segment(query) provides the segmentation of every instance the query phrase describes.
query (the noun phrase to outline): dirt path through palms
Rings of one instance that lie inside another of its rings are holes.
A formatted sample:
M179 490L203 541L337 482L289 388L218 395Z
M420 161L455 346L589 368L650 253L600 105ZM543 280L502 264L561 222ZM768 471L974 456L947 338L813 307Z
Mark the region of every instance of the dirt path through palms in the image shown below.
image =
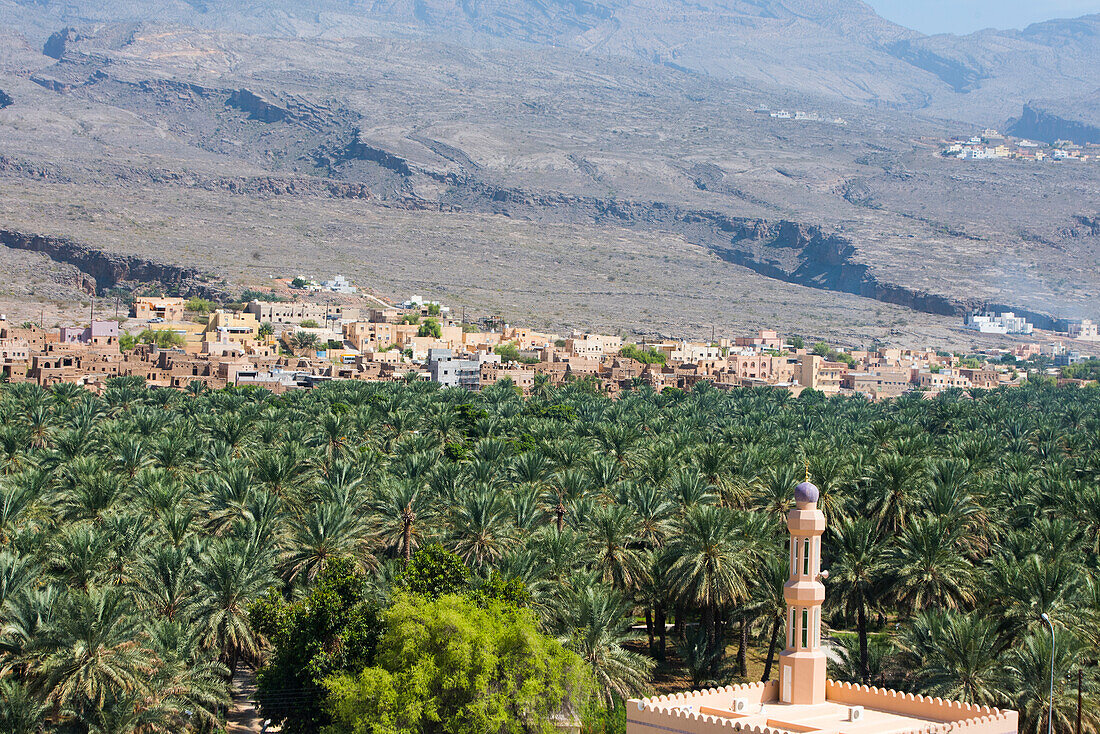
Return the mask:
M238 668L233 684L232 701L228 717L226 730L228 734L259 734L262 729L263 721L254 703L256 688L254 671L247 668Z

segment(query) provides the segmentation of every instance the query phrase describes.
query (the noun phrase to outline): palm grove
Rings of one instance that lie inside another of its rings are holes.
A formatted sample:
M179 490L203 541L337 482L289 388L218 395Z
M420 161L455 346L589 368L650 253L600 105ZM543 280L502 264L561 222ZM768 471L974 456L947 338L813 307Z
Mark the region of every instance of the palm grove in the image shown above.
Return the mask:
M697 686L771 676L784 637L785 513L806 470L820 487L829 525L824 545L827 586L826 613L832 677L1019 709L1024 732L1044 731L1052 641L1039 615L1048 613L1056 632L1054 730L1073 731L1081 682L1085 731L1096 731L1100 605L1100 391L1033 384L1020 388L910 396L886 403L766 389L633 390L612 401L586 380L555 387L540 379L527 399L505 381L475 394L425 383L338 383L276 397L263 389L176 392L120 377L98 396L74 385L4 385L0 394L0 729L5 731L210 732L224 727L232 675L256 666L263 713L295 732L536 732L573 716L591 732L622 730L622 700L654 690L654 675Z

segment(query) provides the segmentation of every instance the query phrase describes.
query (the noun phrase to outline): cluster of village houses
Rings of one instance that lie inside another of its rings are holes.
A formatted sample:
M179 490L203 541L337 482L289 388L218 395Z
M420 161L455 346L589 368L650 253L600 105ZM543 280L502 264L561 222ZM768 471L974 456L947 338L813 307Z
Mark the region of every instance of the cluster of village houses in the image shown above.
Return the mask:
M946 141L941 151L943 157L971 160L1010 159L1037 161L1096 161L1100 156L1100 145L1092 144L1081 145L1068 141L1060 141L1052 145L1024 139L1014 139L1004 135L994 129L986 129L980 134Z
M934 394L949 388L990 388L1021 381L1025 376L993 354L980 366L963 366L957 357L934 351L890 348L816 354L808 348L796 348L774 331L712 342L668 341L628 344L619 336L587 333L560 335L500 324L478 327L454 318L449 308L415 298L398 306L358 297L335 305L303 300L251 301L241 310L216 309L201 318L189 311L184 298L137 297L123 331L118 320L92 320L88 327L44 329L32 324L15 325L0 316L0 359L3 379L49 385L68 381L99 389L113 376L138 376L150 385L185 389L197 383L210 388L253 385L279 393L337 379L378 381L418 379L475 390L506 378L525 393L542 383L559 384L572 379L593 378L609 395L644 384L657 389L690 389L700 381L724 388L773 384L797 394L810 388L827 394L858 393L876 401L916 390ZM175 333L172 346L142 343L123 350L122 335L141 330ZM1042 352L1056 358L1072 353L1059 345L1018 344L1010 352L1022 361ZM1085 322L1088 333L1095 334L1095 326Z

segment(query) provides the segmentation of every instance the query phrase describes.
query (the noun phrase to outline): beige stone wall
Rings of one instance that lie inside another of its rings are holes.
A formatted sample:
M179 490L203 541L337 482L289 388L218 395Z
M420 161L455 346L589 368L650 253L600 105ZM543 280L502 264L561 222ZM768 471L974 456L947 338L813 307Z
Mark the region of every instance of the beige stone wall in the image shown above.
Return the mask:
M826 694L827 700L853 705L861 705L869 709L877 709L952 723L955 731L964 731L968 734L1015 734L1018 729L1018 716L1016 712L913 694L844 682L828 681Z
M628 701L626 705L627 734L719 734L737 732L748 734L788 734L790 729L748 724L716 714L731 709L735 698L746 698L751 707L776 702L778 698L778 682L745 684ZM925 720L930 722L913 728L910 734L939 734L949 732L961 732L967 734L1017 734L1019 717L1016 712L853 684L827 681L827 701L848 705L860 705L869 710L884 711Z
M735 698L746 698L751 706L778 701L778 680L765 683L742 684L642 699L631 699L626 703L627 734L717 734L724 731L757 731L749 728L740 729L741 725L734 720L705 713L704 709L729 710Z

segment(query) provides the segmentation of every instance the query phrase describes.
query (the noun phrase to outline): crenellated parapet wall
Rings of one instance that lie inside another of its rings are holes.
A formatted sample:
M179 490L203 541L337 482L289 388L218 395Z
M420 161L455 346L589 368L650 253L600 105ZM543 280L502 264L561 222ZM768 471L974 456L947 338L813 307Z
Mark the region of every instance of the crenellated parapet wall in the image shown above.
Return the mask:
M778 701L778 680L764 683L747 683L631 700L627 702L626 710L629 730L649 734L712 734L716 732L751 732L755 734L783 734L780 730L764 727L749 726L728 716L708 713L706 711L721 711L730 713L736 699L746 699L754 709L763 703Z
M638 703L643 704L648 709L664 711L673 710L699 710L700 706L724 709L729 708L735 699L743 698L756 705L778 700L778 680L768 682L746 683L658 696L635 700L635 710L639 710Z
M749 734L790 734L791 728L771 725L779 722L761 723L758 713L761 704L769 705L778 703L779 681L741 684L627 701L627 729L630 734L720 734L738 732ZM925 721L906 730L903 734L1017 734L1018 714L1012 711L849 683L827 681L827 702L849 706L862 706L870 712L880 711ZM747 701L750 713L741 717L732 711L737 698ZM844 731L843 726L820 731ZM775 709L776 718L781 718L780 709ZM818 731L813 728L804 731Z
M852 705L861 705L868 709L883 710L928 719L937 719L948 725L943 731L964 731L968 734L1016 734L1018 727L1018 712L979 705L863 685L829 680L826 685L826 698L830 701Z

